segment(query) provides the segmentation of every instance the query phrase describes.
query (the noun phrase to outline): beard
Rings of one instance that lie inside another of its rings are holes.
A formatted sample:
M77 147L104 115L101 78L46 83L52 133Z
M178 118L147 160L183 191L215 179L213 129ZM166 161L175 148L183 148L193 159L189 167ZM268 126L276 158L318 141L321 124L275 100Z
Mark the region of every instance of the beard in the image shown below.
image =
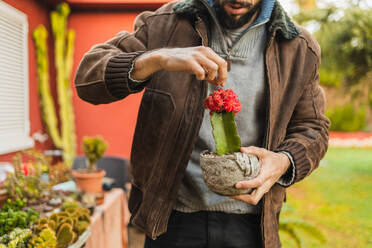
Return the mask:
M252 3L243 1L242 3L235 0L222 0L222 4L220 0L215 0L213 6L215 10L216 14L219 18L220 23L223 28L228 29L236 29L240 28L250 21L254 14L261 9L261 1L254 5ZM242 8L251 8L249 11L238 19L236 19L225 12L224 8L223 8L225 4L229 3L238 5Z

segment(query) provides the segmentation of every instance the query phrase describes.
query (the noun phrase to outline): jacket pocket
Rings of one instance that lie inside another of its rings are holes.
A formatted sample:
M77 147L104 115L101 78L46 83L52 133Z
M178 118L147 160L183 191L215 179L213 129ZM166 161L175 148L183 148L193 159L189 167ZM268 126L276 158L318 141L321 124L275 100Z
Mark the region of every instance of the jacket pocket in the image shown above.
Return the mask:
M160 163L166 159L160 156L167 139L171 141L171 137L167 137L169 134L169 129L175 113L176 107L172 96L170 93L156 89L150 88L146 88L141 103L140 109L138 115L137 124L133 142L131 162L132 166L132 174L134 182L141 187L145 185L150 177L159 170Z

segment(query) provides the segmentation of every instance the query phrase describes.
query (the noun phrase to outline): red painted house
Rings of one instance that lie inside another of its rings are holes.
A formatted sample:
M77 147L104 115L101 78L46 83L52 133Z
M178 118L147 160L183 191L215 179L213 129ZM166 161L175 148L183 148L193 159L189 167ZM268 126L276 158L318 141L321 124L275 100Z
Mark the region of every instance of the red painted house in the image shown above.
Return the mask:
M154 10L170 0L66 0L72 9L69 19L69 28L74 29L76 34L74 61L74 73L84 53L94 45L106 41L122 30L132 31L134 18L143 10ZM73 100L75 111L75 119L78 148L78 154L82 154L80 146L83 136L90 136L101 135L109 144L106 155L116 155L129 158L131 146L137 115L138 108L141 98L141 94L130 96L124 100L107 105L94 106L79 99L74 88ZM55 71L53 61L53 43L50 32L49 13L60 1L56 0L3 0L3 2L26 15L28 33L26 38L28 58L26 62L28 74L27 82L28 90L24 98L29 121L25 129L31 138L36 132L46 133L41 117L37 87L36 61L34 45L31 35L37 25L44 24L50 33L48 44L49 48L50 74L51 83L55 83ZM8 150L0 149L0 162L10 161L17 148ZM49 139L43 143L35 141L33 146L38 149L54 149ZM0 135L0 145L6 146L13 140L4 138ZM2 129L1 122L5 123L6 114L0 112L0 134ZM33 145L29 143L23 147L29 147ZM2 79L0 74L0 84Z

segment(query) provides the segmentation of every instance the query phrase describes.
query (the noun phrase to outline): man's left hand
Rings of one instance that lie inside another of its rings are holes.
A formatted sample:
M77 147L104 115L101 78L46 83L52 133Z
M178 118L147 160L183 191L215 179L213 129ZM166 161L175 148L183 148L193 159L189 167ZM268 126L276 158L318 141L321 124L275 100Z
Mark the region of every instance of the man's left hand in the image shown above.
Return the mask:
M263 148L261 148L250 146L252 147L242 147L241 152L245 153L249 153L257 156L259 160L261 168L260 173L256 178L246 181L241 181L236 184L236 188L253 188L254 190L252 193L243 195L233 196L231 198L255 205L260 201L264 194L268 192L271 188L285 172L286 172L290 165L290 160L285 154L272 152Z

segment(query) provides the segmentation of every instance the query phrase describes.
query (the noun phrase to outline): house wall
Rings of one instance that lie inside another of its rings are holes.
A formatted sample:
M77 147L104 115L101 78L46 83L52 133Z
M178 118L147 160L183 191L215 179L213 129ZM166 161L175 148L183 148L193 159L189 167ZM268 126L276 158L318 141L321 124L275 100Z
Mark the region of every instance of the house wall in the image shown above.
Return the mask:
M46 8L36 0L2 0L6 3L12 6L26 14L28 18L29 31L28 36L29 77L29 102L30 124L30 134L37 132L45 133L43 126L42 121L39 104L39 100L37 88L37 73L35 52L34 45L32 39L32 31L40 24L44 24L49 31L49 21L48 12ZM52 149L52 144L49 140L42 144L36 141L35 147L38 149ZM0 155L0 161L11 161L15 153L8 153L10 154ZM51 71L51 78L55 78L55 73L53 69ZM49 53L50 61L52 61L52 55L53 54ZM49 47L51 42L51 39L49 39Z
M82 139L85 135L91 136L100 135L106 140L109 146L106 154L111 155L118 155L129 159L133 133L136 122L138 109L142 94L132 95L123 100L109 104L101 105L92 105L80 99L77 95L74 88L74 103L78 144L81 144ZM121 12L95 12L73 12L69 20L70 26L75 30L76 34L74 61L74 73L83 56L93 45L104 42L114 36L121 30L133 31L133 22L138 13L134 12L129 13ZM78 145L78 153L82 155L81 145Z

